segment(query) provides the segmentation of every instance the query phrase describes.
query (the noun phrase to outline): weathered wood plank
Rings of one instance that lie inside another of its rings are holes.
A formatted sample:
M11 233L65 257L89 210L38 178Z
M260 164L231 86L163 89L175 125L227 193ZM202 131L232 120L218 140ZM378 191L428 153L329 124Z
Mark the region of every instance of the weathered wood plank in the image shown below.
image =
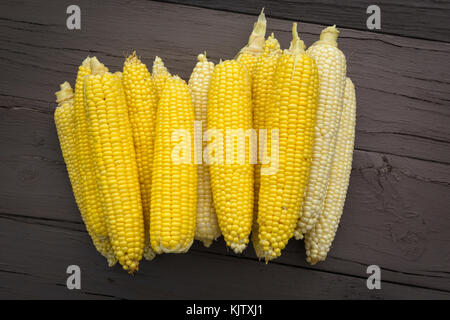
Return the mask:
M366 21L369 16L366 12L368 6L375 4L381 8L381 29L377 32L397 35L450 42L450 29L447 22L450 14L450 3L446 1L432 1L428 0L416 1L397 0L393 1L383 0L375 2L368 0L348 1L340 2L329 0L314 1L298 0L239 0L215 1L201 0L160 0L164 2L177 3L206 8L216 9L255 15L264 7L267 16L303 22L331 25L335 24L339 26L360 30L367 30Z
M11 244L2 249L2 258L0 262L0 297L37 298L70 298L183 299L305 299L318 298L331 299L337 297L345 299L450 299L450 293L411 287L385 282L381 290L367 290L365 279L325 272L272 264L267 265L247 259L236 259L235 257L194 251L184 255L163 255L151 262L143 262L140 271L132 277L128 275L118 267L109 269L103 260L89 244L89 239L85 232L73 229L68 223L39 223L34 219L23 219L0 216L0 237L9 239ZM67 267L73 264L80 266L82 273L82 291L70 291L64 288L67 276L65 272ZM18 283L22 284L21 289L17 291Z
M145 264L141 273L148 290L151 280L162 272L166 278L171 265L185 264L194 270L204 263L221 271L226 267L236 273L242 268L245 272L239 280L246 284L245 276L258 270L266 281L274 278L283 284L270 284L268 289L274 289L296 297L283 281L289 277L296 277L300 268L303 279L314 273L320 280L307 281L307 286L327 288L328 277L342 283L343 288L333 287L330 294L313 289L307 297L380 297L352 291L355 276L364 286L366 264L379 264L383 269L383 280L412 286L407 289L394 289L387 294L383 292L381 298L400 297L414 291L411 297L441 297L450 291L449 280L450 265L448 208L450 204L450 126L449 94L450 90L449 44L342 29L340 45L349 60L349 73L357 85L358 104L357 149L344 219L329 261L311 269L304 262L304 250L301 242L292 242L277 264L253 267L254 261L230 257L222 243L208 250L196 246L194 252L186 256L160 257L170 262L153 271L145 271L153 264ZM32 256L40 266L47 266L47 260L63 262L61 269L74 257L83 262L98 261L90 279L92 293L116 296L119 285L113 290L94 280L100 274L105 277L103 260L92 249L88 259L84 255L89 242L85 233L83 242L60 260L56 258L73 238L72 231L83 227L75 206L57 141L52 115L55 106L53 93L61 81L74 79L77 66L86 55L96 55L114 70L120 68L125 54L137 49L149 65L155 54L162 56L171 70L187 79L194 64L196 54L206 50L210 59L231 58L247 39L253 16L161 3L138 1L129 6L118 0L101 6L81 1L83 17L82 31L67 31L64 20L66 4L58 1L43 3L2 2L0 13L0 70L0 212L9 219L33 217L40 221L44 219L61 220L61 224L53 227L58 236L47 238L48 242L64 243L44 250L43 257L35 256L43 250L39 238L48 231L25 228L28 241L19 239L23 234L16 229L16 237L8 232L0 233L0 237L14 243L14 249ZM50 288L60 281L54 278L60 271L46 271L38 266L33 279L28 279L31 289L18 290L12 284L26 275L8 276L8 285L0 285L0 296L25 296L35 294L34 288ZM290 40L290 21L269 19L269 32L273 30L285 47ZM302 36L309 45L316 39L321 27L309 24L300 24ZM127 282L125 297L138 297L142 292L135 292L127 277L123 275L120 286ZM175 293L157 281L158 297L175 297ZM174 268L175 280L194 285L186 274ZM214 283L213 275L203 277L196 272L194 278L205 284ZM196 290L200 297L219 297L199 286ZM64 293L52 288L42 295L66 297ZM259 297L260 285L241 292ZM25 261L18 258L10 266L19 270ZM236 283L225 277L236 291L242 290ZM48 277L45 281L35 276L41 272ZM250 248L244 256L253 259L253 254ZM219 261L209 264L213 253ZM35 15L38 9L49 14ZM0 230L11 226L2 222ZM141 297L156 297L147 292ZM3 257L3 250L0 259L0 270Z
M74 79L77 64L88 54L96 54L114 70L119 69L127 52L137 49L149 65L155 55L163 56L170 70L187 79L195 62L195 56L205 49L213 60L233 57L246 40L254 18L246 15L151 2L137 2L132 6L121 6L122 1L114 1L103 7L101 13L96 5L81 2L84 11L82 32L65 30L64 21L56 15L49 15L46 25L38 25L21 22L0 20L0 25L9 32L0 33L0 40L6 44L0 51L3 76L0 80L0 94L7 95L9 102L1 102L8 107L17 103L17 97L38 99L39 108L52 109L53 93L60 82ZM450 62L450 44L445 44L349 30L342 30L340 46L347 55L350 74L357 86L358 106L357 138L358 146L365 150L382 152L445 163L450 163L450 110L448 106L450 87L450 68L442 67ZM290 42L290 22L269 18L269 31L273 29L284 46ZM321 27L303 23L300 27L303 37L309 45L316 39ZM28 11L34 12L40 4L23 7L11 5L2 11L20 10L17 15L23 14L25 20ZM61 2L46 3L49 12L57 12L65 8ZM97 14L108 18L99 20ZM111 32L118 25L124 26Z
M352 177L344 218L329 261L317 267L324 270L365 277L365 265L376 264L393 272L384 279L406 284L450 291L450 248L447 244L450 240L450 218L446 213L450 203L450 171L447 165L364 151L356 151L353 168ZM12 215L18 215L81 223L73 198L62 158L57 144L56 137L50 115L33 111L20 110L5 110L11 114L22 113L29 114L26 128L19 126L17 132L6 126L5 137L15 137L8 146L8 157L0 162L0 181L8 181L8 184L0 184L0 212ZM308 267L304 261L303 242L291 242L279 262L295 266ZM223 244L211 248L213 253L228 254ZM32 149L34 139L45 142L46 148ZM249 248L244 256L254 257L253 251ZM26 154L27 150L31 150L31 154Z
M450 219L447 208L450 204L450 171L446 165L436 164L424 166L424 162L393 156L361 151L355 151L350 187L340 228L327 261L312 267L317 269L365 277L367 265L378 264L383 270L382 279L406 284L450 291L450 235L448 231L450 227ZM302 242L292 240L277 263L308 267ZM221 245L211 248L212 252L226 252ZM253 251L248 249L244 255L255 258Z

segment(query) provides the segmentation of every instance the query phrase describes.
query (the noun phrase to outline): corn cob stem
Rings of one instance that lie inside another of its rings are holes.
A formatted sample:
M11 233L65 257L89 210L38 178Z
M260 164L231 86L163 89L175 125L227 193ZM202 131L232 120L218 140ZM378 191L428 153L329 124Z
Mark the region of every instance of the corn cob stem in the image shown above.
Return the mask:
M250 78L252 77L257 57L263 52L264 48L265 35L266 31L266 26L267 22L264 13L264 7L260 14L256 23L255 23L247 45L241 49L236 60L245 65L249 74Z
M338 46L337 42L337 38L339 34L339 30L335 27L337 26L335 25L327 27L328 28L323 29L320 36L320 41L322 44L326 43L334 47L336 47Z

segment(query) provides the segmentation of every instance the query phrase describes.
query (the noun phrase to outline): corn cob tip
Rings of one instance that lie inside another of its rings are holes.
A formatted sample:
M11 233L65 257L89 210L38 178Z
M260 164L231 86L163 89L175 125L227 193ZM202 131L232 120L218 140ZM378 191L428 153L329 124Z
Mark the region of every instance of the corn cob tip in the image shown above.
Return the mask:
M334 26L330 26L322 30L320 37L320 41L326 42L329 43L329 44L337 47L337 39L339 35L340 32L339 31L336 27L336 25L332 25Z
M107 257L107 263L109 267L114 267L116 265L117 261L117 260L114 256L112 257Z
M263 51L265 38L266 28L267 22L264 13L264 7L260 14L256 23L255 23L247 45L240 50L239 55L245 52L249 52L255 55L259 54Z
M70 86L69 82L66 81L64 82L61 84L60 85L61 92L63 90L72 90L71 85Z
M306 259L309 264L313 266L317 264L319 261L320 263L320 260L315 258L314 259L309 257L306 258L308 259Z
M137 55L136 51L132 51L134 52L126 58L125 63L139 63L140 61Z
M263 37L264 38L265 37L267 21L265 17L264 10L264 6L261 11L257 21L254 25L254 28L252 34Z
M273 33L272 33L265 42L265 44L264 49L266 53L271 54L278 54L280 50L280 45L278 41L274 36Z
M156 256L156 254L150 247L146 247L144 250L144 252L143 256L145 259L145 260L149 261L153 260Z
M203 243L204 247L208 248L212 245L213 241L214 240L209 239L205 239L203 240L199 240Z
M91 73L95 75L96 74L101 75L107 72L108 72L108 68L95 57L94 57L90 59L90 63Z
M302 232L301 229L296 229L294 232L294 236L296 240L301 240L305 237L304 236Z
M163 61L160 57L156 56L154 62L153 61L152 72L154 74L162 74L166 73L169 74L169 73Z
M168 77L172 79L174 80L177 81L185 82L182 78L177 75L172 75Z
M289 50L292 53L300 53L304 51L305 49L305 45L304 43L299 37L297 29L297 24L298 23L294 22L292 28L292 39Z
M154 62L154 64L160 64L164 65L163 61L162 60L159 56L156 56Z
M85 58L82 63L81 66L85 67L89 67L90 65L91 56L90 58L89 56Z
M59 105L60 104L65 101L72 99L74 97L74 93L72 88L68 82L66 80L64 83L60 84L60 90L55 93L56 97L56 101Z
M197 57L199 62L207 62L206 51L205 52L198 55L198 57Z
M247 245L247 243L241 241L237 243L227 243L227 244L236 254L240 254L246 249Z

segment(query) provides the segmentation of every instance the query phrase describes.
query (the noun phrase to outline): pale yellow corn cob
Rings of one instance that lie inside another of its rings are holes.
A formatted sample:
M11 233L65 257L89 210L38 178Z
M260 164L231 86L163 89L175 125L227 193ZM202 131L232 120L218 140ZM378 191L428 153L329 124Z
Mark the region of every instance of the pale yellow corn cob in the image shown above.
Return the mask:
M84 178L80 172L80 156L77 151L76 122L76 117L74 105L74 93L68 82L64 82L61 86L61 90L56 93L58 105L55 111L54 117L61 148L71 183L75 199L88 232L97 250L107 259L109 266L113 266L116 262L112 247L108 238L104 238L93 232L91 226L92 218L87 217L85 202L85 198L83 198L83 182ZM91 211L89 214L96 214Z
M329 179L330 172L342 110L346 71L346 60L344 54L338 49L337 44L338 31L335 26L324 29L321 34L320 40L313 44L306 52L315 59L319 72L319 101L317 115L317 121L315 131L315 138L311 168L310 177L307 188L305 200L302 207L297 228L294 234L297 239L302 238L304 234L313 227L321 213Z
M104 210L108 232L115 255L124 269L131 273L138 270L139 262L142 258L144 247L144 224L138 174L131 126L129 120L127 104L121 80L118 76L107 72L98 61L91 61L91 74L85 78L84 90L85 94L85 106L88 123L89 139L94 161L95 175L100 192L102 206Z
M157 253L179 253L186 252L193 243L195 232L197 193L197 169L194 163L194 112L188 86L183 80L176 76L167 78L158 104L153 168L152 177L150 227L150 239L153 250Z
M164 64L164 63L160 57L156 56L152 67L152 75L154 86L155 94L158 101L160 97L161 97L165 82L170 75L170 74Z
M205 54L198 55L198 61L189 79L189 86L195 113L195 119L197 123L201 122L201 132L196 132L200 141L196 141L196 152L198 181L197 188L198 197L197 202L197 215L195 239L202 241L205 246L209 247L213 241L220 236L220 230L218 224L213 202L210 179L209 168L208 164L203 163L202 150L206 149L206 141L202 141L202 135L207 131L207 115L208 95L211 79L214 69L214 63L208 61Z
M337 138L336 148L332 166L328 188L324 204L323 211L313 229L307 232L305 236L305 245L308 263L315 264L320 261L325 261L328 251L329 251L335 236L343 210L351 172L355 133L356 111L356 106L355 89L351 80L347 77L345 88L344 105Z
M262 9L257 21L254 25L252 32L249 38L248 44L240 50L237 59L240 63L244 64L248 72L251 80L252 79L254 70L258 56L262 53L264 49L264 45L266 29L266 19L264 13L264 9Z
M292 29L293 38L289 50L285 50L278 61L274 77L273 92L271 96L266 119L266 126L272 130L279 129L279 155L278 172L268 175L262 174L259 196L259 205L257 219L258 228L257 235L253 237L255 252L259 258L264 258L266 262L281 255L281 250L286 246L296 227L304 192L308 178L311 158L318 99L318 73L316 65L313 59L305 53L303 41L299 39L295 22ZM263 169L271 164L262 164Z
M144 257L148 260L152 259L156 256L150 246L149 225L150 215L151 186L154 143L154 136L156 116L156 99L154 95L154 91L153 82L150 73L145 65L140 61L135 52L128 57L124 63L122 81L125 90L125 94L127 102L129 118L133 133L133 138L138 169L142 203L145 229L145 238Z
M253 218L253 166L250 162L250 144L245 142L245 150L235 150L233 142L226 138L228 130L241 130L242 135L252 130L252 117L251 86L247 71L242 64L233 60L228 60L217 65L214 71L208 97L207 125L209 134L216 130L218 134L215 138L219 145L216 151L208 151L208 157L211 162L210 166L211 182L214 202L220 229L228 246L232 248L236 253L241 253L247 246ZM245 159L240 164L237 158L242 155ZM227 146L231 149L227 152Z

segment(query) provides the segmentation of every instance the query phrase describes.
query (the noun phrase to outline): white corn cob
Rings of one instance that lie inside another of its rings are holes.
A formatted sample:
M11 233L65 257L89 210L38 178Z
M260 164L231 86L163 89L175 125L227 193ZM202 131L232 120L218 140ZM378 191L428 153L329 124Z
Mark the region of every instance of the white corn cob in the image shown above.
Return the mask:
M355 89L351 80L347 77L345 88L344 106L339 129L335 151L326 198L325 199L323 211L313 229L307 232L305 236L305 245L308 263L315 264L320 261L324 261L331 246L335 236L343 210L351 172L355 133L356 111L356 106Z
M202 143L202 136L207 128L207 115L208 93L212 76L214 69L214 63L208 61L205 54L199 54L198 61L189 79L189 86L195 113L195 119L197 122L201 121L201 132L198 132L200 141L196 141L196 152L198 181L197 188L197 217L195 239L203 242L206 247L209 247L213 241L219 237L221 233L219 228L212 197L209 168L207 164L203 163L202 152L206 146L206 141Z
M301 239L305 233L313 227L317 220L321 212L326 193L330 172L342 110L344 91L346 72L346 60L344 54L337 48L337 39L339 32L335 26L324 28L320 36L320 39L307 50L307 54L315 59L319 73L319 100L317 112L317 120L315 130L315 135L309 182L306 189L306 194L300 214L297 227L294 233L295 239Z

